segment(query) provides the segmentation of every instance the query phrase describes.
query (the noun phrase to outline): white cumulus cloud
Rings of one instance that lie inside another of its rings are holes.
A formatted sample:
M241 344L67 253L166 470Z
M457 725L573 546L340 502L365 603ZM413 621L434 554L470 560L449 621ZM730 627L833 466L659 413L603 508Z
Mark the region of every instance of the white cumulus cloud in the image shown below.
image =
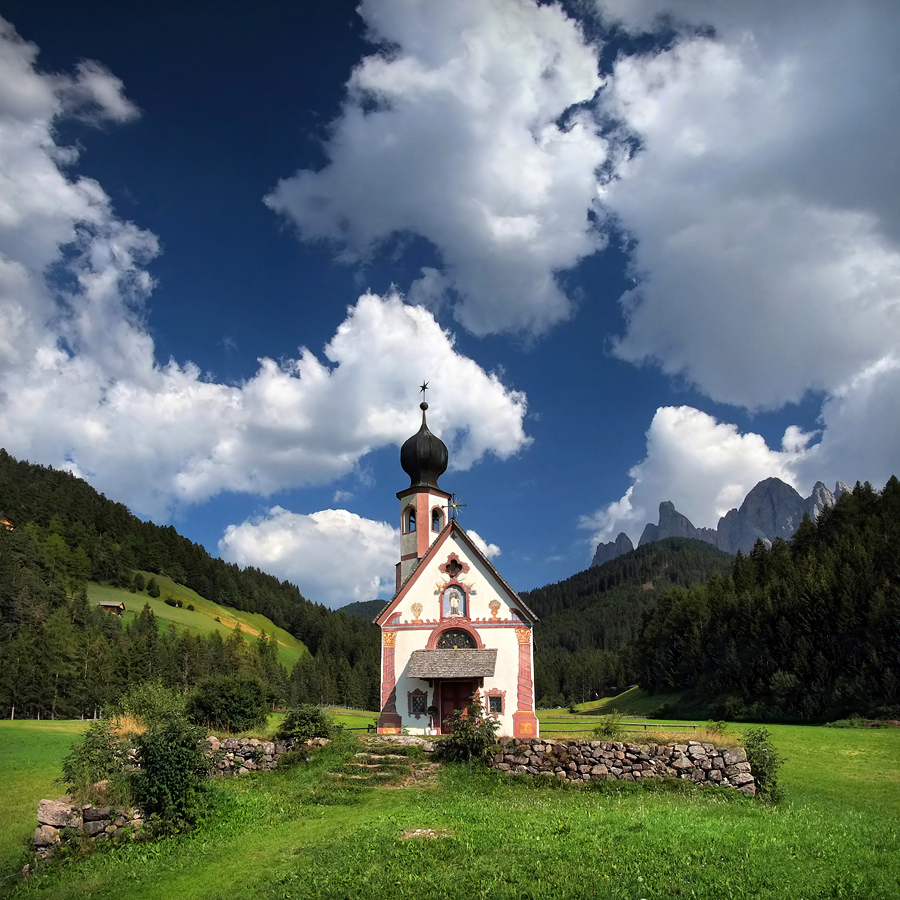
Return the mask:
M319 171L304 169L281 181L265 201L295 224L303 241L329 241L345 261L363 259L391 236L412 232L431 241L441 258L441 271L429 267L412 287L411 295L436 304L452 296L455 317L474 334L508 331L538 334L571 314L571 304L555 277L601 247L604 239L587 217L598 212L595 170L606 161L606 144L585 108L600 86L596 50L586 43L577 25L556 6L540 6L523 0L501 3L441 3L413 0L399 4L365 0L359 8L374 41L386 48L364 58L351 75L343 108L324 147L329 163Z
M489 453L505 459L529 444L523 426L527 398L455 350L453 339L424 308L405 305L399 295L359 297L319 355L302 346L295 360L260 359L258 370L238 386L205 378L191 362L158 364L147 325L145 303L154 285L147 266L159 250L155 235L119 218L99 183L76 174L77 150L56 143L56 124L69 114L124 122L136 114L117 80L98 64L82 62L74 76L48 75L35 68L37 50L4 22L0 28L0 282L0 430L5 448L13 455L68 468L141 513L164 518L174 506L201 501L225 489L267 494L284 487L326 483L354 470L372 449L404 440L418 425L413 376L430 378L436 404L430 424L449 443L456 468L467 468Z
M498 545L486 542L478 533L471 529L467 529L467 534L488 560L500 555L501 551Z
M322 510L308 515L296 514L277 506L270 509L265 516L228 527L218 547L222 558L242 566L253 566L296 584L306 597L334 608L353 602L370 600L393 589L394 581L394 566L398 558L400 533L387 523L369 520L343 509Z
M813 391L823 398L816 436L788 428L780 448L769 448L763 439L690 408L658 410L648 431L646 458L631 471L632 484L624 496L583 521L597 538L607 540L623 529L634 539L647 521L655 521L658 501L669 499L697 525L711 526L761 478L777 475L806 493L816 480L870 480L878 487L900 467L900 398L896 349L900 342L900 161L894 126L900 114L899 6L890 3L792 2L723 3L698 0L596 0L602 16L636 34L674 26L678 37L663 48L618 58L599 105L638 140L631 152L619 151L613 179L605 186L604 203L630 238L630 268L636 285L621 298L626 324L613 352L634 363L650 362L716 400L754 409L776 409Z

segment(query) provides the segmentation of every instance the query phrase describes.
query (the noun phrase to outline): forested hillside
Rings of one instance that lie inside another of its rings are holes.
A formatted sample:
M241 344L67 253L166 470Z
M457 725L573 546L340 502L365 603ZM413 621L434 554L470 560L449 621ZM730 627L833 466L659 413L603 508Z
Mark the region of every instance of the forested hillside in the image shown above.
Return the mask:
M0 527L0 708L16 705L18 716L88 715L133 681L153 676L186 688L209 672L246 669L266 678L272 694L302 700L372 707L378 697L379 657L378 631L374 626L306 600L295 586L252 568L242 569L210 556L203 547L180 536L171 526L162 527L137 519L124 505L110 501L72 474L17 461L0 449L0 516L10 524ZM217 638L160 630L151 613L126 624L89 606L83 589L88 581L135 589L135 576L141 572L161 574L220 604L263 615L304 642L313 655L301 658L289 681L272 670L264 640L255 654L247 654L240 636L232 649L244 651L244 657L229 657Z
M522 599L541 619L535 638L536 693L539 700L550 706L593 699L608 688L633 682L638 677L631 648L639 635L643 616L655 605L660 595L671 588L704 582L715 574L728 572L734 558L701 541L683 538L670 538L646 545L598 567L592 567L563 581L521 594Z
M719 698L716 713L724 717L811 720L855 712L900 718L900 482L893 476L879 494L867 483L841 496L833 508L825 510L815 523L806 518L790 542L776 541L769 550L759 543L747 557L738 555L729 574L703 585L662 595L649 615L638 644L640 683L651 690L691 689L698 697Z

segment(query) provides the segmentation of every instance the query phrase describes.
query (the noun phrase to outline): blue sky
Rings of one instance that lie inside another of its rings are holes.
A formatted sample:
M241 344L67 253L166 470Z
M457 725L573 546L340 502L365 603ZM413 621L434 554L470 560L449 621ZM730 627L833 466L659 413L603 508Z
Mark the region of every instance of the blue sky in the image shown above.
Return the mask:
M807 495L816 480L884 483L900 456L900 223L896 137L899 13L893 3L602 1L539 6L528 0L287 4L14 3L0 1L0 82L0 401L2 443L17 457L71 469L145 518L169 523L213 552L295 581L309 598L334 605L388 593L398 544L399 443L418 427L418 384L429 380L430 424L451 446L451 467L441 483L467 503L461 523L479 536L510 583L522 590L566 577L589 564L593 544L625 530L635 539L667 498L698 525L712 525L760 479L777 474Z

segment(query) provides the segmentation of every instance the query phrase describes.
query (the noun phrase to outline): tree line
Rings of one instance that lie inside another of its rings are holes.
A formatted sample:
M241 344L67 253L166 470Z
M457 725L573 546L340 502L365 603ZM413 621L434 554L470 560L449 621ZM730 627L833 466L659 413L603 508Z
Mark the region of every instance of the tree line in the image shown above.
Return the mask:
M713 702L713 713L726 718L816 720L855 713L900 719L900 482L893 476L879 494L867 483L858 485L812 523L807 517L790 541L776 540L770 549L759 542L747 557L737 554L729 573L692 588L663 595L645 619L635 651L640 683L651 690L687 689Z
M601 566L590 568L563 581L520 594L521 598L540 618L535 641L535 667L536 695L539 705L553 707L595 699L637 680L638 668L634 646L640 635L643 617L656 605L659 596L677 587L690 585L727 571L734 558L704 542L685 538L671 538L648 544Z
M210 556L203 547L179 535L173 527L144 522L69 473L18 461L0 449L0 515L10 526L0 524L0 705L25 717L91 715L117 692L149 676L186 690L207 675L228 671L253 674L263 680L273 701L332 703L369 706L377 702L379 687L379 633L374 626L307 600L294 585L251 567L243 569ZM132 589L136 571L165 575L217 603L265 616L303 641L312 653L293 674L278 671L274 643L263 636L249 653L243 637L201 636L159 628L150 609L127 624L89 606L84 586L89 581Z

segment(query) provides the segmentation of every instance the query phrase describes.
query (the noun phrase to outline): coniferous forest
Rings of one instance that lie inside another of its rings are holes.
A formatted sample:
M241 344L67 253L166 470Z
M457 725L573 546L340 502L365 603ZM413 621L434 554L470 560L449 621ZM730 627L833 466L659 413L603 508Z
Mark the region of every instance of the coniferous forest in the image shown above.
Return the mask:
M724 718L816 720L854 713L900 719L900 482L893 476L879 494L867 483L840 497L834 508L826 509L815 523L806 518L790 542L778 541L768 550L760 542L748 556L737 555L729 575L713 577L707 584L663 595L645 618L636 649L639 683L652 690L690 689L697 695L718 699L714 713Z
M601 566L521 596L542 619L536 647L536 694L545 706L584 702L634 682L653 692L682 692L691 707L725 719L816 721L854 713L900 719L900 482L893 476L879 494L868 484L859 484L813 522L807 518L790 541L777 541L768 549L760 541L749 555L728 556L699 541L672 539L652 543Z
M636 681L638 673L634 650L645 614L655 606L660 595L680 586L684 587L706 581L714 575L728 572L734 558L702 541L684 538L670 538L640 547L601 566L590 568L563 581L520 594L522 599L540 618L535 644L536 695L541 705L553 707L591 700Z
M210 556L204 548L178 535L174 528L141 521L123 505L109 500L72 474L17 461L0 449L0 514L10 525L0 527L0 708L19 717L90 717L134 683L153 678L186 691L211 674L249 674L261 679L271 702L316 702L375 708L379 686L379 641L376 627L305 599L296 587L253 568L243 569ZM130 589L140 571L167 576L215 602L265 616L303 641L310 650L288 674L277 663L274 644L262 635L250 650L241 636L197 635L161 628L149 608L127 624L89 605L84 587L90 581Z
M860 484L814 522L805 520L793 538L733 558L702 542L675 538L647 545L606 564L520 596L541 619L535 641L536 697L544 706L586 701L635 682L654 692L684 691L719 717L815 721L852 712L900 718L900 483L893 477L881 492ZM71 474L15 460L0 449L0 515L10 526L0 525L0 708L19 717L91 717L133 684L153 678L186 692L210 674L244 674L260 679L272 704L310 702L377 709L379 688L379 634L372 622L306 600L295 586L253 568L243 569L213 557L170 527L145 523ZM303 641L309 649L289 674L277 662L274 643L263 635L249 647L242 636L200 635L160 626L149 607L128 622L109 615L89 604L84 586L91 581L133 590L143 572L163 575L220 604L264 615Z

